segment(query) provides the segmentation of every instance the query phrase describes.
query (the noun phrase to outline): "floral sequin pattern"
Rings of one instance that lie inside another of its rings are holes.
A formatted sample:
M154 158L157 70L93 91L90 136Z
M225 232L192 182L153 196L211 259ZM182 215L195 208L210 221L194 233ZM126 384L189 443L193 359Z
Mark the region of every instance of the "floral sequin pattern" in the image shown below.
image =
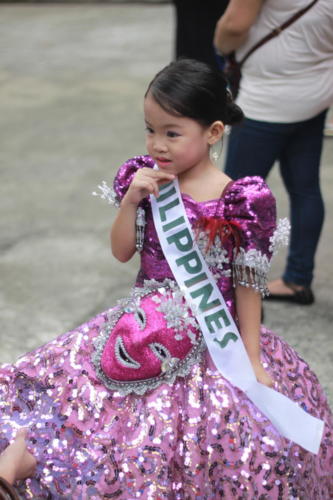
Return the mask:
M88 499L114 498L118 500L141 499L160 500L214 500L221 498L244 500L307 499L326 500L331 497L331 482L332 439L328 406L323 393L317 390L317 379L302 359L279 338L266 329L262 330L262 362L273 378L279 382L283 393L291 395L311 413L325 419L327 425L319 457L306 452L280 436L270 423L241 392L221 377L206 352L200 363L194 365L185 379L176 379L173 385L164 384L142 396L133 395L123 396L118 391L109 391L94 374L94 367L87 361L91 358L93 341L108 320L108 314L104 313L88 323L36 351L33 364L29 355L20 359L16 367L8 365L1 369L0 385L1 445L5 446L18 426L27 425L29 429L28 446L38 460L37 472L33 477L19 483L19 491L25 499Z

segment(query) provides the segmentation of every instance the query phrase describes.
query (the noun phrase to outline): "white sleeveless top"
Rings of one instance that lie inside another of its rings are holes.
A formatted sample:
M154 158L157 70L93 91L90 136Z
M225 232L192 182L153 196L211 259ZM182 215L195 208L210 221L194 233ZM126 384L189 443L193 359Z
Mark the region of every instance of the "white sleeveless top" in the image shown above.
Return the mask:
M310 10L278 36L268 42L253 53L243 65L240 91L237 101L248 118L262 121L287 123L305 120L315 116L333 103L333 0L319 0ZM238 60L258 41L312 1L310 0L265 0L260 13L255 23L251 28L247 41L237 52L236 56Z

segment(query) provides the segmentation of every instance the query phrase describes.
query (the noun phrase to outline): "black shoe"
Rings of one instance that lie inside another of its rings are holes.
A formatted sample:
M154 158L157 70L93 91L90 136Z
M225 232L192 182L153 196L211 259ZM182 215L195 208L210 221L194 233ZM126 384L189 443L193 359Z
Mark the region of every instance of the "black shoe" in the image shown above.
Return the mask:
M304 287L300 289L295 288L296 285L292 283L284 282L285 285L293 291L293 294L280 294L272 293L265 297L265 300L269 300L282 301L289 302L302 305L310 305L314 303L315 299L314 295L310 287Z

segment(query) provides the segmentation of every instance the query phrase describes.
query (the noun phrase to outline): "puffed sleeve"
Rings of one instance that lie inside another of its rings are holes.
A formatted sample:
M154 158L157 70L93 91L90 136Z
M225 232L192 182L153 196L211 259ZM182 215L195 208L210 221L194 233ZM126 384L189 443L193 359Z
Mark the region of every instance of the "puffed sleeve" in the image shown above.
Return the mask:
M225 216L238 226L239 240L233 251L232 269L234 286L239 285L253 288L263 295L267 294L267 276L273 251L273 237L276 227L276 204L274 196L263 179L259 177L245 177L234 182L225 197Z
M148 155L143 155L141 156L136 156L128 160L120 166L113 182L113 187L110 187L104 180L98 187L100 192L93 192L93 196L98 196L107 201L110 205L119 206L122 199L126 193L133 178L138 169L145 167L153 168L154 164L153 160Z
M136 156L126 161L119 169L116 175L114 180L113 187L117 201L120 202L126 193L131 182L135 174L139 169L144 167L153 168L154 164L153 160L149 156L145 155Z

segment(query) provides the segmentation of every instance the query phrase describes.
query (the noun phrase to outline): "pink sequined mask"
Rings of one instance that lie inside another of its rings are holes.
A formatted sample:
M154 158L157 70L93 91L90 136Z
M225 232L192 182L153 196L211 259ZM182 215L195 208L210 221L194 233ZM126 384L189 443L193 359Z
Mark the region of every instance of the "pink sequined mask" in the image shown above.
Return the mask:
M189 371L190 367L197 359L204 346L202 336L195 319L186 304L182 294L173 282L169 280L159 283L153 280L145 283L144 288L134 288L130 298L119 301L118 306L109 312L109 322L104 326L95 342L96 351L93 359L98 376L102 379L106 386L123 394L134 393L141 394L166 382L172 383L177 376L185 376Z

